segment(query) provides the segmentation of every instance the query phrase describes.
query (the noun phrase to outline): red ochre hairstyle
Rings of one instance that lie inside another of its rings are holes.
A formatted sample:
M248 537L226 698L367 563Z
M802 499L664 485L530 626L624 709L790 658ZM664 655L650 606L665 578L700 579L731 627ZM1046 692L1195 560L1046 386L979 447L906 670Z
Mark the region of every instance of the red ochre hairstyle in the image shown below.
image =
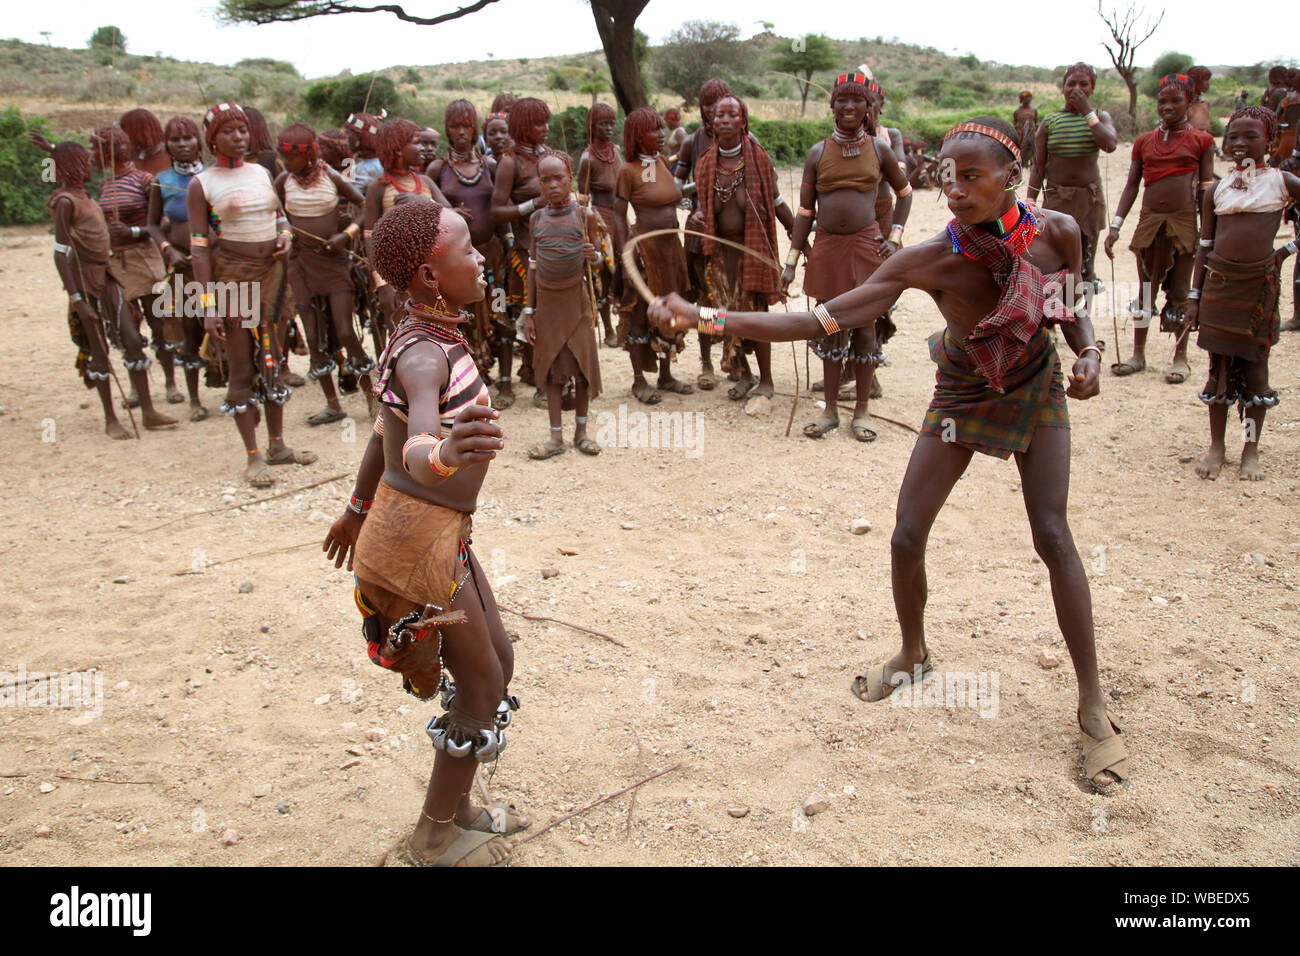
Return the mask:
M318 134L317 143L321 158L329 165L336 168L341 167L344 159L351 157L351 151L348 141L346 132L342 130L330 130Z
M385 171L406 168L400 165L402 151L419 131L419 126L410 120L398 118L386 121L379 129L376 139L376 154Z
M138 108L127 111L119 118L119 126L125 132L136 149L143 152L152 151L163 142L164 132L156 115L148 109Z
M101 168L108 169L117 164L133 161L134 157L128 135L118 127L101 127L92 134L90 140L96 164Z
M175 136L191 136L202 142L202 138L198 124L189 116L177 115L170 118L165 126L163 134L165 139L169 139Z
M545 155L542 159L559 159L565 166L568 171L571 179L572 178L574 169L572 158L564 150L552 150Z
M518 101L514 95L509 93L500 93L494 99L491 105L490 112L508 114Z
M282 130L277 139L276 150L281 153L293 151L301 152L305 154L309 164L314 164L319 154L318 141L315 131L305 124L299 123L294 123Z
M441 223L442 205L435 202L409 202L396 205L379 219L373 231L371 260L374 267L384 279L397 288L407 290L419 268L432 253L436 251L443 232Z
M1162 90L1168 87L1172 86L1182 90L1189 101L1189 103L1194 95L1194 90L1192 82L1190 78L1187 74L1177 73L1165 74L1159 79L1158 90Z
M526 143L532 127L550 122L551 113L545 102L536 98L528 97L517 100L510 108L507 122L509 134L517 145Z
M658 129L664 125L664 121L657 111L650 107L641 107L636 109L626 117L623 133L624 139L624 157L629 162L635 159L639 154L639 142L646 135ZM709 102L710 108L714 103Z
M1208 86L1209 81L1212 76L1212 71L1207 67L1200 65L1195 65L1187 70L1187 75L1194 85L1198 87L1202 85Z
M610 105L603 103L597 103L589 110L586 126L588 144L594 141L596 128L603 121L616 119L615 111Z
M237 104L223 102L214 106L207 111L204 118L204 131L205 143L210 152L216 153L215 144L216 137L222 127L228 123L237 121L249 125L248 117L243 109Z
M743 99L737 94L732 93L728 95L720 98L714 105L715 106L724 99L733 99L738 103L742 126L742 133L746 135L749 131L749 118L747 105Z
M1276 112L1264 108L1260 106L1248 106L1234 112L1228 120L1227 127L1239 119L1252 119L1258 121L1263 125L1265 138L1270 144L1275 134L1278 126L1278 118Z
M90 152L78 142L66 141L56 144L52 153L55 166L56 178L66 186L72 188L83 187L92 174L92 162Z
M444 131L449 141L451 137L449 131L450 126L454 124L458 125L466 124L475 130L478 126L477 111L471 102L465 99L452 100L446 107L444 115Z
M244 110L250 135L249 148L250 153L259 153L274 149L274 143L266 119L260 111L252 107L245 107Z

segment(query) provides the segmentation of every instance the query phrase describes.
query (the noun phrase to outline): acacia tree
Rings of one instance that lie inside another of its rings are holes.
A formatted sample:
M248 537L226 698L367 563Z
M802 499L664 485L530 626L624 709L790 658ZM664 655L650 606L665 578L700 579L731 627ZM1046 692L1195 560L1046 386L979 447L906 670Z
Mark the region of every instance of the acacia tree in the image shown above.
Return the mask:
M430 16L420 16L409 13L400 5L387 3L371 5L333 0L220 0L216 16L225 22L263 24L298 21L323 16L351 13L387 12L403 21L419 25L435 26L479 11L497 0L475 0L448 12ZM647 104L648 100L637 64L635 22L649 0L590 0L591 9L609 66L616 97L625 113Z
M714 21L689 21L668 35L665 42L656 53L655 62L658 79L663 86L677 93L688 103L694 101L703 82L713 76L735 76L748 72L745 48L738 41L740 30L736 25Z
M826 36L818 34L810 34L803 37L796 37L791 41L789 49L782 52L771 61L771 69L804 78L797 80L801 94L801 117L806 113L806 104L810 89L812 76L815 71L833 69L837 64L836 54L830 40Z
M1153 24L1139 25L1137 21L1144 15L1144 11L1131 1L1122 16L1116 7L1109 15L1102 10L1102 0L1098 0L1098 15L1106 25L1114 41L1113 45L1103 41L1103 45L1112 60L1116 70L1124 80L1129 92L1129 113L1132 121L1136 126L1138 89L1136 79L1137 70L1133 64L1137 49L1151 37L1162 21L1165 13L1163 8Z

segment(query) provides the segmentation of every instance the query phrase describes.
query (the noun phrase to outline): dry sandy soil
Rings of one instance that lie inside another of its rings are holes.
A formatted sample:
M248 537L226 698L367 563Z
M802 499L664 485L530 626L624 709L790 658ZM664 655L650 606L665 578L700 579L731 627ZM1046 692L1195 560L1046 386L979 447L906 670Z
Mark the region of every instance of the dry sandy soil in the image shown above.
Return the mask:
M678 769L517 849L517 864L1300 864L1297 708L1300 704L1300 522L1295 505L1300 477L1300 336L1284 333L1271 367L1283 403L1269 414L1262 446L1267 480L1250 485L1236 480L1237 448L1217 483L1196 479L1192 463L1207 441L1206 411L1195 398L1207 363L1194 347L1192 382L1170 387L1154 372L1121 380L1105 375L1100 397L1072 405L1074 456L1071 523L1092 582L1102 683L1127 731L1132 781L1116 796L1093 795L1083 778L1074 717L1075 685L1053 613L1046 572L1032 551L1014 464L977 455L931 535L929 636L940 674L983 673L988 693L974 706L861 704L847 690L854 673L892 654L898 639L889 586L889 543L896 492L915 436L883 420L875 444L856 444L844 429L816 444L798 434L815 413L805 396L786 439L787 396L765 417L749 417L721 391L666 397L660 410L703 414L698 457L680 448L610 447L596 460L574 453L536 464L523 451L546 434L544 414L525 402L503 414L509 447L492 467L476 518L475 543L505 607L585 624L625 643L505 614L518 639L514 690L524 702L489 788L533 814L537 827L662 768ZM324 563L318 543L345 501L367 424L361 397L346 400L354 422L312 430L303 421L321 402L306 388L289 404L289 441L321 454L314 467L279 470L277 493L339 474L340 480L242 509L218 511L227 488L238 504L263 498L239 481L242 453L230 423L219 417L130 443L105 439L97 405L75 376L46 228L0 232L0 357L3 517L0 670L102 672L102 716L75 709L0 707L0 860L12 864L373 864L415 821L433 755L422 729L431 712L366 659L348 574ZM928 298L905 295L876 413L919 426L934 381L924 339L941 323ZM601 349L606 388L594 414L631 402L625 355ZM933 234L947 217L934 191L918 193L909 237ZM778 391L794 387L790 346L776 346ZM1112 207L1125 170L1123 145L1108 164ZM1128 252L1115 265L1120 282L1136 279ZM1113 341L1109 312L1101 312L1098 335ZM874 525L863 537L848 532L857 517ZM690 354L681 370L693 382L699 359ZM802 808L815 797L829 806L811 817Z

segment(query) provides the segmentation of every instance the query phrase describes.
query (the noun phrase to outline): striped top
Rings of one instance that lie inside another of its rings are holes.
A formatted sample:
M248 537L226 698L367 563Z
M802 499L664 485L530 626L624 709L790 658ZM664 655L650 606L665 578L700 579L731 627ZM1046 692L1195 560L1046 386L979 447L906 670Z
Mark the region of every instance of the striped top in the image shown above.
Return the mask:
M533 246L532 254L535 260L538 282L545 286L555 288L571 285L582 277L585 260L582 250L583 238L583 224L579 216L586 212L574 213L579 210L576 202L570 202L565 208L557 210L549 206L532 214L530 224Z
M419 342L431 342L443 349L449 368L448 380L440 392L439 399L440 421L444 434L449 433L459 413L470 404L490 405L490 394L463 340L452 343L431 331L429 324L409 315L400 322L390 339L380 360L380 373L373 393L405 423L409 415L409 404L395 392L392 386L398 361L409 348Z
M1092 134L1091 128L1083 115L1070 111L1057 111L1047 116L1044 122L1047 132L1047 151L1052 155L1065 158L1089 156L1098 153L1098 148Z
M149 191L154 179L152 174L131 166L126 172L119 176L105 179L100 186L99 204L107 219L119 221L128 226L146 226L149 203Z

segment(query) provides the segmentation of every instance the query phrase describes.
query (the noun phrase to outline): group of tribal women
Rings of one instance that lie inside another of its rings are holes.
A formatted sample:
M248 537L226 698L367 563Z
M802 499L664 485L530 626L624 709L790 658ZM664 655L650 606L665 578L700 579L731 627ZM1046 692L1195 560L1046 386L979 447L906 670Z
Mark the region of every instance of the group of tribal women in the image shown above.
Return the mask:
M445 712L426 727L437 753L420 819L401 847L415 865L493 865L509 857L503 837L530 824L513 806L478 807L468 798L476 766L501 754L518 699L509 692L515 660L490 588L471 547L471 517L489 465L504 446L499 409L512 402L513 350L521 346L520 380L534 384L551 417L551 437L529 453L546 459L565 450L560 411L573 407L577 451L599 454L585 427L590 400L601 391L597 333L628 348L636 398L647 404L716 385L711 345L720 340L731 399L772 395L770 342L811 339L822 362L826 413L804 429L814 439L839 426L835 409L847 366L856 390L852 437L870 442L867 413L892 305L907 287L929 293L946 324L928 340L937 369L935 394L901 486L890 573L902 634L900 651L853 681L855 695L876 702L934 669L924 630L926 541L932 524L975 451L1017 461L1035 548L1051 574L1053 600L1077 676L1080 739L1088 781L1105 792L1128 776L1126 737L1107 707L1097 673L1089 587L1066 521L1070 453L1066 399L1097 395L1100 354L1081 289L1096 287L1092 263L1105 212L1095 156L1118 142L1110 117L1092 107L1093 70L1077 64L1064 77L1065 108L1036 126L1030 162L1026 124L979 116L950 130L940 154L951 221L941 234L901 249L911 201L899 134L877 124L884 93L864 68L839 75L829 96L835 128L807 153L796 211L781 196L771 158L749 132L746 104L718 79L700 90L701 127L687 136L677 114L638 108L626 117L620 158L613 109L596 105L576 173L567 153L547 147L549 111L539 99L499 100L482 123L466 100L446 108L447 155L438 156L435 134L406 120L356 113L337 134L290 125L273 145L252 111L224 102L207 111L201 136L216 162L201 166L198 126L178 116L156 138L127 139L132 122L94 134L94 161L110 175L97 203L85 193L93 156L75 142L52 147L60 184L49 204L56 226L56 255L87 385L99 388L111 435L126 437L111 408L105 331L122 345L147 428L174 425L151 406L139 319L150 320L158 353L180 352L195 419L203 416L196 379L205 357L220 356L231 411L247 448L249 481L267 483L267 465L314 459L283 444L285 285L306 325L311 371L326 395L325 419L341 414L329 374L360 383L380 404L347 507L323 545L329 559L353 571L369 656L423 701L441 694ZM1212 446L1197 471L1211 478L1223 464L1226 405L1235 401L1254 426L1241 474L1258 478L1257 439L1265 408L1277 402L1267 382L1267 352L1277 337L1278 272L1288 249L1271 249L1284 207L1300 197L1300 179L1264 162L1276 134L1275 113L1253 106L1232 114L1223 147L1235 164L1226 181L1213 179L1212 140L1186 118L1198 95L1192 75L1164 77L1157 101L1161 127L1137 139L1130 177L1103 247L1109 253L1141 183L1147 186L1134 245L1143 282L1166 291L1162 322L1199 333L1209 355ZM358 287L373 293L385 343L377 363L367 356L351 323ZM199 309L153 307L161 265L200 284ZM702 370L694 386L673 377L671 365L691 329L698 331ZM257 293L237 316L221 315L208 281L245 283ZM768 313L790 287L801 254L812 312ZM643 303L618 265L629 238L653 302ZM1046 328L1055 323L1075 356L1067 377ZM1141 371L1146 328L1139 326L1134 359L1115 365L1115 375ZM1028 164L1030 197L1045 193L1045 211L1015 198ZM258 405L265 406L269 443L265 456L257 448ZM789 234L792 252L780 267L776 224ZM677 208L690 205L686 245L678 238ZM1181 341L1169 377L1189 374Z

